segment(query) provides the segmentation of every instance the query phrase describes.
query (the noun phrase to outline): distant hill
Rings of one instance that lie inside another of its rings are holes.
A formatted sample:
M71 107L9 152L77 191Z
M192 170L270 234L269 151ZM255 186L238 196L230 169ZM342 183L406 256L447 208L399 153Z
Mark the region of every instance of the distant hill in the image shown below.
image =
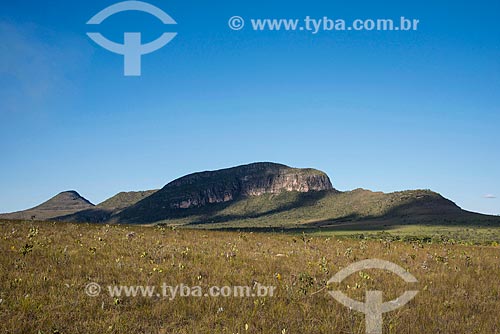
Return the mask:
M93 207L66 215L62 215L54 218L54 220L74 222L97 222L95 223L105 222L109 220L115 215L119 213L124 209L135 204L140 201L155 193L158 190L147 190L145 191L139 191L121 192L104 201Z
M154 190L138 191L121 192L106 200L100 203L96 206L97 208L113 210L120 210L128 207L135 204L140 201L158 191L158 189Z
M27 220L31 219L40 220L50 220L62 215L67 215L92 208L95 206L91 202L81 196L75 191L66 191L60 193L47 201L33 208L27 210L6 214L0 214L0 219Z
M154 224L158 223L197 228L237 229L316 228L348 229L352 230L383 229L388 226L427 224L433 225L500 226L500 217L483 215L464 211L453 202L430 190L413 190L390 193L374 192L362 189L342 192L334 188L328 175L321 171L308 168L294 168L279 164L266 162L245 165L213 171L208 171L190 174L172 181L159 190L120 193L95 206L73 191L62 193L33 209L0 216L4 219L25 219L50 220L76 222L116 223L135 224Z

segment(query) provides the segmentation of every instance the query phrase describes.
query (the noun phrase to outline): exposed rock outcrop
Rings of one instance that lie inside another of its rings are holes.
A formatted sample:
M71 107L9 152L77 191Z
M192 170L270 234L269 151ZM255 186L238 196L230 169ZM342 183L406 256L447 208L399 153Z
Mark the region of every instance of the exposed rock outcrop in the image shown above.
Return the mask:
M199 172L182 177L171 182L155 193L134 205L124 210L118 215L117 220L122 222L147 221L154 221L166 219L177 211L184 209L199 208L212 204L230 202L247 197L268 194L275 194L288 191L306 192L334 190L329 177L323 172L313 169L292 168L285 165L273 163L254 163L241 166L213 171Z
M284 165L272 163L256 163L252 164L214 171L210 171L191 174L173 181L165 186L158 195L150 199L153 200L161 198L163 206L167 205L172 208L187 208L215 203L231 201L240 197L251 196L257 196L269 193L279 193L285 191L294 191L303 192L329 190L334 189L329 178L325 173L317 170L293 168Z

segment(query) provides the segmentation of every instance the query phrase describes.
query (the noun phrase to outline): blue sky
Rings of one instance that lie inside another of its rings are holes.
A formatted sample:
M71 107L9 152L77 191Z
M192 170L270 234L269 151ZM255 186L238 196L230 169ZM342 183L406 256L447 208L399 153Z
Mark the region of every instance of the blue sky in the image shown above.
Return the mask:
M257 161L275 161L298 167L314 167L328 172L336 189L347 190L361 187L382 192L420 188L436 190L468 210L500 215L500 130L500 3L496 1L407 1L312 1L292 3L288 1L147 1L168 12L179 24L166 28L179 34L168 46L142 58L142 77L123 77L123 57L100 48L85 35L89 28L85 23L96 13L117 1L19 1L4 3L0 12L0 186L0 211L7 212L34 206L59 192L74 189L96 204L120 191L158 188L175 178L194 171L222 168ZM228 29L227 20L234 15L250 18L322 18L419 18L419 31L408 32L285 32L255 32L247 26L239 32ZM128 12L109 17L97 30L110 39L121 43L124 31L138 31L150 42L167 29L156 19L144 13Z

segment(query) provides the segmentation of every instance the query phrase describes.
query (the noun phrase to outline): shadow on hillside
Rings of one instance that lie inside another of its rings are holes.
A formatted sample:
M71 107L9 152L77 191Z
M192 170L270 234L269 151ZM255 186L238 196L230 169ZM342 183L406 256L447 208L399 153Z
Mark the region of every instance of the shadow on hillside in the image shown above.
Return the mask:
M101 209L97 208L93 208L81 211L80 211L73 214L61 216L51 219L55 221L72 222L80 222L101 223L105 222L110 218L112 214L112 210Z
M254 219L288 211L300 207L302 208L315 206L317 202L334 191L315 191L317 192L298 193L295 200L279 206L270 210L259 212L247 212L243 214L222 214L220 213L230 206L236 205L241 201L246 200L246 198L241 198L234 201L224 203L212 204L209 213L202 209L199 213L200 218L199 221L187 224L186 226L193 225L201 225L215 223L221 223L245 219ZM196 213L196 207L194 209L185 216L190 216Z
M356 214L352 214L341 217L319 220L300 225L277 227L271 227L267 226L242 228L237 226L220 228L223 230L232 230L262 232L277 232L281 231L292 232L318 231L319 230L354 232L371 231L387 231L404 226L418 225L433 226L459 227L468 228L472 227L495 228L500 227L500 216L493 216L480 214L466 211L461 209L448 201L439 203L431 201L427 202L425 201L415 200L395 207L384 214L380 215L363 216ZM242 217L228 217L227 222ZM270 213L265 213L260 216L264 216ZM283 211L287 211L284 206Z

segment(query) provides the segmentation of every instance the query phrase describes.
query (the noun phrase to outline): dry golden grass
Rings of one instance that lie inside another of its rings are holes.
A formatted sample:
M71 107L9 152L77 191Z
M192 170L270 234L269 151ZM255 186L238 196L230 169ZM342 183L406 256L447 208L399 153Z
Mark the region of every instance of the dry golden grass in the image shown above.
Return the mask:
M496 247L371 241L290 235L160 229L151 227L0 222L0 279L0 332L5 333L274 333L364 333L364 316L341 305L327 294L326 282L337 271L361 259L378 258L394 262L408 269L420 281L414 288L421 290L415 299L400 309L384 315L384 333L478 333L491 334L500 333L499 317L500 311L500 249ZM181 297L174 299L135 297L114 299L103 291L100 296L91 299L83 290L90 281L103 285L160 285L164 282L170 285L183 284L193 286L252 285L256 282L277 287L276 296L267 298ZM354 274L339 287L347 294L361 300L366 288L383 290L386 299L397 297L410 287L396 276L377 271L368 271L362 274Z

